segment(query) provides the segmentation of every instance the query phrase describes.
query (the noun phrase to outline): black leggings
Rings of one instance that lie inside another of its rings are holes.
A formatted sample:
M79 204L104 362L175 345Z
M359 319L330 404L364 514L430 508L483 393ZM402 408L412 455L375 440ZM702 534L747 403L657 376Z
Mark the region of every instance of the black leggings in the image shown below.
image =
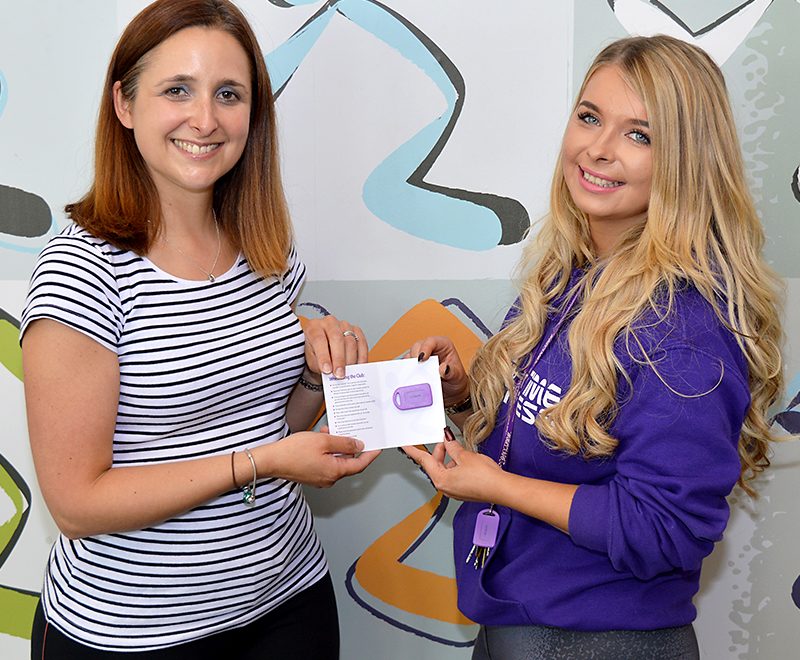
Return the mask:
M471 660L582 660L589 658L596 660L620 660L625 659L648 660L698 660L700 656L693 625L648 631L620 630L589 632L534 625L530 626L481 626Z
M187 643L152 651L114 652L95 649L72 640L47 622L40 602L35 613L31 641L31 660L217 660L221 658L235 658L239 660L286 659L339 660L339 626L334 592L331 577L327 574L324 578L258 619L244 626L219 633Z

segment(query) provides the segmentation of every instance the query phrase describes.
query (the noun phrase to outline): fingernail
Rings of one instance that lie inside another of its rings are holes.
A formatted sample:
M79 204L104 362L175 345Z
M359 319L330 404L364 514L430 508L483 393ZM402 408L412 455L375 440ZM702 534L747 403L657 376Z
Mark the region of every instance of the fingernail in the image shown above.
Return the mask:
M363 441L357 440L356 438L355 443L356 447L356 451L359 452L363 451L365 445L364 445Z
M444 372L444 376L447 376L449 373L450 369L449 365L446 365Z
M326 363L322 365L322 372L326 374L330 374L332 370L332 366L328 363Z
M446 440L451 441L455 441L455 437L453 433L449 427L445 425L444 429L444 433Z
M418 356L418 361L420 362L424 361L426 357L424 353L420 353Z
M336 374L336 378L340 379L344 378L345 374L345 372L344 368L339 367L336 371L335 376Z

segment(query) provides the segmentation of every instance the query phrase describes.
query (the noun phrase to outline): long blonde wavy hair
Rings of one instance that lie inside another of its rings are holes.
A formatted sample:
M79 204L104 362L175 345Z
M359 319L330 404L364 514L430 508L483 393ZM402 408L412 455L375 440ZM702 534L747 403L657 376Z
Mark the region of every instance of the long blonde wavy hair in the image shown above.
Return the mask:
M635 341L632 324L650 309L663 317L665 299L669 310L676 290L688 281L713 305L724 324L733 332L747 360L752 401L741 431L738 450L742 465L739 483L751 496L755 492L747 482L769 465L768 441L773 439L766 413L783 388L781 352L782 332L779 316L781 284L760 256L765 237L746 182L740 147L722 72L704 51L671 37L631 37L614 42L600 52L588 71L577 97L578 103L591 76L601 67L615 66L645 106L652 133L652 184L646 221L624 233L611 256L601 261L594 255L587 216L576 207L567 188L559 158L552 183L550 210L535 241L524 251L518 315L478 352L469 370L475 411L465 424L465 440L473 448L490 434L496 423L500 403L527 357L540 340L551 302L564 292L575 266L588 269L580 288L580 308L569 328L568 341L573 363L572 384L559 403L541 412L535 421L541 436L556 449L590 458L613 455L618 442L608 431L617 413L618 378L629 378L612 350L617 337Z

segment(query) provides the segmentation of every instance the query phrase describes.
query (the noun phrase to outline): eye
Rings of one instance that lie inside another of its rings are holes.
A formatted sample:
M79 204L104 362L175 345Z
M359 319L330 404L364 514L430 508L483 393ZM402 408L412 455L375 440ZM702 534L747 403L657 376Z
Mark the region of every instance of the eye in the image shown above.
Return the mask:
M224 88L217 92L217 97L221 99L224 103L234 103L237 101L241 100L240 95L235 91L229 88Z
M650 145L651 143L650 137L645 133L639 130L635 130L628 133L629 137L635 142L645 145Z
M585 111L581 111L583 112L578 113L578 119L584 123L592 125L599 125L600 121L598 117L592 113Z
M188 91L185 87L181 86L175 86L168 88L163 92L164 96L171 98L179 98L188 95Z

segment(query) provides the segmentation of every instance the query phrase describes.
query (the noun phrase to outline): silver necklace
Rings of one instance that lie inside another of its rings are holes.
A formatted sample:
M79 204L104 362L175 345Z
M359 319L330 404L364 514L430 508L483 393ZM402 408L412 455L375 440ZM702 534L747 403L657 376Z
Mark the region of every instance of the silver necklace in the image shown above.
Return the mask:
M199 262L179 248L176 244L170 243L165 234L162 234L162 238L165 245L169 245L185 258L190 261L205 274L209 282L213 283L216 279L213 272L216 267L221 251L221 238L220 231L215 212L212 210L217 240L217 248L215 257L211 266L210 270L206 270Z

